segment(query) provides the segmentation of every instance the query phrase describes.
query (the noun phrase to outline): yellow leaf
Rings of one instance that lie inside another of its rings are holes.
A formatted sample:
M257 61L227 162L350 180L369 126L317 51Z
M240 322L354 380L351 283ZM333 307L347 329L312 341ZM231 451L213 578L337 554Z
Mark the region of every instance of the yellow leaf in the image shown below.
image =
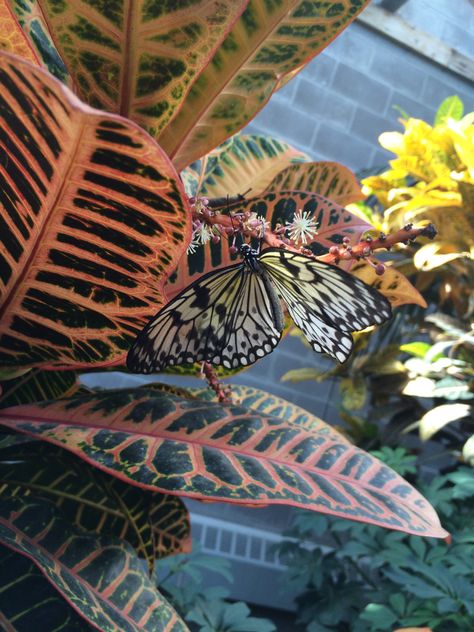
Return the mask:
M390 302L393 308L405 304L416 304L426 308L427 305L423 297L404 275L393 267L387 267L383 275L379 276L371 265L364 261L360 261L351 268L351 273L356 276L382 293Z
M471 407L466 404L447 404L438 406L427 412L420 420L419 427L420 438L424 441L429 439L446 425L452 422L467 416L470 414Z
M425 271L432 270L441 266L453 260L469 256L469 252L456 252L453 246L447 244L434 242L425 245L418 251L414 254L414 263L417 269Z
M402 392L405 395L413 396L418 397L433 397L434 390L436 383L434 380L425 377L419 376L414 379L409 381L403 389Z
M364 405L367 395L367 388L364 379L360 376L355 376L342 379L340 383L340 389L342 397L342 404L345 409L351 411L361 409Z

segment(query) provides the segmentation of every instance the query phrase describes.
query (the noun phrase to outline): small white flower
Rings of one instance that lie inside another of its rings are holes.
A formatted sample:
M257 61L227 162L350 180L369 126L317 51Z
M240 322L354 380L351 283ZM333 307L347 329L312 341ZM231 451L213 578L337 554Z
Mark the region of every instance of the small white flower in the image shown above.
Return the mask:
M248 230L257 231L258 235L257 234L258 238L262 238L266 230L269 230L270 224L263 216L259 215L252 211L247 219L244 224L244 228Z
M295 214L292 222L287 222L286 224L289 238L295 242L301 242L303 245L308 243L317 233L317 222L315 222L312 216L308 212L304 212L300 209Z
M194 234L192 240L188 246L187 251L186 249L186 254L193 254L195 253L197 249L201 244L194 239Z
M194 228L193 232L192 239L189 245L188 244L187 254L193 254L199 246L206 244L213 236L212 230L204 223L200 223Z

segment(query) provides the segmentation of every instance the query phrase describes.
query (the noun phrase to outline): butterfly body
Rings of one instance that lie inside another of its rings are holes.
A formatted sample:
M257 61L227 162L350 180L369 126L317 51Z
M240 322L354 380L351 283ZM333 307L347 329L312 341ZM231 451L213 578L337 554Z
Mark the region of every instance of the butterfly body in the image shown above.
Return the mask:
M137 338L127 357L127 365L130 370L145 373L157 372L169 366L204 361L229 368L249 365L272 351L280 340L284 326L284 317L281 305L282 300L297 326L301 328L314 350L325 352L342 363L350 354L353 345L350 333L387 320L391 315L390 305L382 295L372 288L339 268L287 250L270 248L260 254L245 243L241 248L242 262L210 272L182 291L155 316Z

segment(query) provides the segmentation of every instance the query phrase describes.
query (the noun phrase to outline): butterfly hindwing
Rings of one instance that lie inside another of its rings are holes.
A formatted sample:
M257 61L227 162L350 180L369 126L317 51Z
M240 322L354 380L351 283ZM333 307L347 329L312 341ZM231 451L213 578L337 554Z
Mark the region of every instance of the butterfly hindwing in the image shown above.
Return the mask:
M350 354L353 344L350 332L361 330L373 324L380 324L392 316L389 301L376 290L338 267L312 259L307 256L285 250L270 248L260 256L259 261L269 275L295 323L300 327L315 350L326 352L340 362L344 362Z
M164 307L146 326L130 350L127 359L127 365L130 370L145 373L158 372L169 366L204 361L230 368L251 364L271 351L278 344L281 334L274 313L274 301L269 294L264 278L252 273L244 264L237 264L207 274L186 288Z

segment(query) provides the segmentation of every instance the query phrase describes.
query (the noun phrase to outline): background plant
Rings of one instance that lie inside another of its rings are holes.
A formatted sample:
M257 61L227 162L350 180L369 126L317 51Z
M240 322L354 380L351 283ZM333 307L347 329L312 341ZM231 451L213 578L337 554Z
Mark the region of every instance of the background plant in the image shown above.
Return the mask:
M387 170L363 180L363 190L369 197L366 202L350 208L368 218L373 225L388 233L401 221L434 221L440 233L436 242L399 244L390 252L390 267L407 275L419 291L418 304L429 309L403 305L385 329L363 332L357 335L356 351L346 364L321 372L311 368L288 372L282 379L289 381L337 379L341 393L341 415L354 437L364 445L374 446L377 441L394 445L403 439L400 434L420 427L421 437L426 440L443 428L442 440L448 448L460 450L472 433L470 400L473 396L473 339L471 323L472 311L472 257L470 251L474 235L472 197L474 191L472 145L473 113L463 116L463 106L458 97L450 97L440 105L433 127L422 120L409 118L401 119L406 131L385 133L380 136L381 145L397 154ZM361 275L365 274L365 264L361 264Z
M278 546L279 553L289 566L285 580L285 590L291 589L296 593L299 621L310 632L393 630L397 628L426 626L435 631L465 631L474 626L474 575L473 571L474 541L473 523L474 513L474 472L471 468L461 467L452 473L436 477L428 484L418 477L416 482L437 509L451 534L449 542L422 539L365 525L352 525L346 521L300 512L288 534L293 538ZM415 459L400 448L394 450L386 447L376 455L382 457L402 474L413 474Z

